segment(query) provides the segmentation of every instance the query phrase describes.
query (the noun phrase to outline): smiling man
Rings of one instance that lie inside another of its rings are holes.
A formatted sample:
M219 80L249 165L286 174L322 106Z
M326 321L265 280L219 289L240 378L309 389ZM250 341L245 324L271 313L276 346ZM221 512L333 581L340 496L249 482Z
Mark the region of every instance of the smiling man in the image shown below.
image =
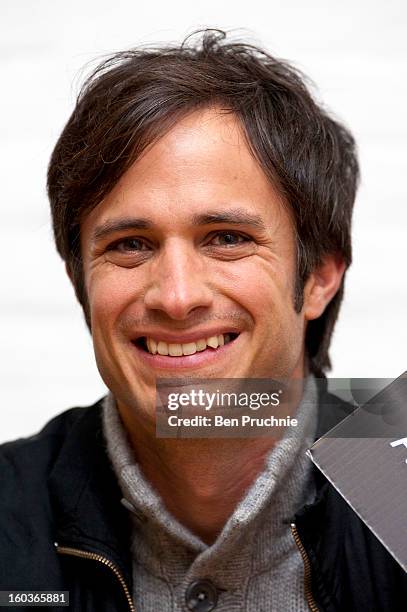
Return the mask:
M1 452L1 589L69 591L71 610L204 611L401 610L398 597L406 590L405 577L398 565L323 477L315 473L305 452L313 441L349 412L348 406L327 393L322 374L330 367L328 349L343 293L345 272L351 261L350 223L359 170L351 134L316 104L294 68L249 45L225 41L221 33L208 31L178 47L134 50L111 57L88 79L53 153L49 168L48 184L56 243L84 312L92 336L98 369L111 393L92 407L72 409L55 418L36 437L3 445ZM288 428L282 436L173 439L156 436L156 380L173 379L274 379L299 382L295 404L296 436Z

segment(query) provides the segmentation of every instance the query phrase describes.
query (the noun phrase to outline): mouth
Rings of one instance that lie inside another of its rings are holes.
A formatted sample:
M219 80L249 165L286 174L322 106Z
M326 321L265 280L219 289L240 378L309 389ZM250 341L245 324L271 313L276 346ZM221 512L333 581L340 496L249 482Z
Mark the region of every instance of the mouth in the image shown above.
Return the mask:
M191 342L181 343L169 342L155 338L144 336L137 338L133 344L139 349L152 356L170 357L175 359L185 357L189 357L198 353L216 352L231 343L235 341L239 334L235 332L228 332L201 338Z

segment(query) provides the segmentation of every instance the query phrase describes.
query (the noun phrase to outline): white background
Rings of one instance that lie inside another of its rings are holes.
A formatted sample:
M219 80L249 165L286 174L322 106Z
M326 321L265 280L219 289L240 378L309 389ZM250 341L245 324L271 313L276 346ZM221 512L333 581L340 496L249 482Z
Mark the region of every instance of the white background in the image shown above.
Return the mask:
M354 223L354 263L348 275L347 292L333 344L334 376L395 377L407 368L406 282L407 204L407 3L402 1L276 1L224 2L207 0L199 6L196 2L108 0L35 0L2 0L0 5L1 91L0 101L1 231L1 370L0 441L36 432L48 418L71 406L92 403L105 392L94 363L91 342L74 295L53 246L45 188L47 162L57 138L74 105L84 65L96 57L145 42L178 41L197 27L239 28L244 38L260 43L277 55L291 60L316 82L320 97L351 129L358 140L363 181L356 204Z

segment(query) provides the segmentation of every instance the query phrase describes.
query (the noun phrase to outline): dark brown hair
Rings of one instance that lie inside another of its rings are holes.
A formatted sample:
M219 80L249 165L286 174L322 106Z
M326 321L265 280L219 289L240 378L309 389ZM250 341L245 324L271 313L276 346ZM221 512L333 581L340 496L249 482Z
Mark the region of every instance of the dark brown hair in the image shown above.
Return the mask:
M348 267L351 262L351 217L358 179L358 166L353 136L315 102L306 86L304 77L287 62L275 58L256 46L226 40L226 33L216 30L205 30L189 37L179 46L134 49L116 54L104 61L84 83L75 108L54 149L48 169L48 188L56 246L71 273L77 297L82 305L89 327L90 323L79 245L80 222L111 190L118 180L147 146L155 142L183 116L200 107L216 104L236 114L242 122L250 148L266 174L288 202L296 229L298 261L295 306L298 313L302 306L303 285L310 273L328 253L340 253ZM309 323L306 338L306 348L313 371L320 373L330 367L328 348L343 294L343 284L320 318Z

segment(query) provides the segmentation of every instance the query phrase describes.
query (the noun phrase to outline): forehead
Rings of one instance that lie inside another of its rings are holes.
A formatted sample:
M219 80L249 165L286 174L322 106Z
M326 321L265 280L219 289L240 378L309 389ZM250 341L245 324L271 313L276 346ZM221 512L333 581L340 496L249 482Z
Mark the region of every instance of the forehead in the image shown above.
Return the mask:
M85 219L82 228L86 232L92 226L123 216L136 215L150 220L154 223L163 222L168 216L174 223L185 224L187 220L208 211L229 208L238 208L262 216L265 221L280 217L285 206L280 194L267 177L248 146L243 127L236 115L215 107L192 112L181 120L138 158L106 197Z

